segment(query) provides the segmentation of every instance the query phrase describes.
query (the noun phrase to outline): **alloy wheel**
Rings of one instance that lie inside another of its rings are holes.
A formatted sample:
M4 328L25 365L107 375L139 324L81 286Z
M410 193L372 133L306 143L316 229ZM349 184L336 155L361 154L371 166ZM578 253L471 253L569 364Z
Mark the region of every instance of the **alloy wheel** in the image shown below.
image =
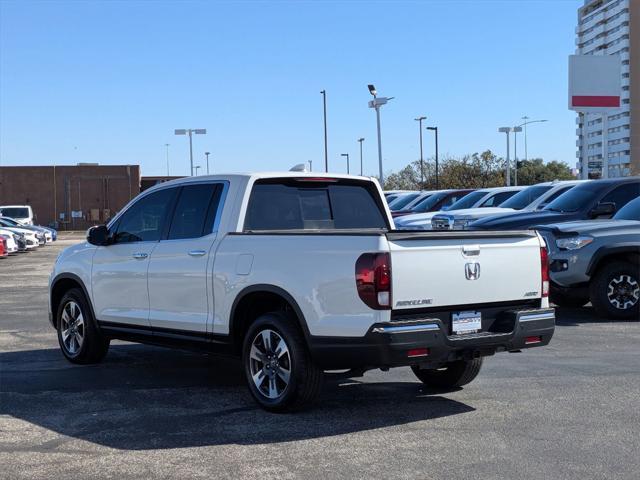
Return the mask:
M257 390L264 396L273 400L282 396L289 385L291 374L291 355L286 342L278 332L270 329L264 329L257 333L251 345L249 363L252 380Z
M626 310L636 305L640 299L640 286L637 280L628 274L621 274L611 279L608 285L607 294L609 302L616 308L620 310Z
M82 312L78 304L74 301L68 301L64 306L61 317L61 334L62 342L65 348L70 355L76 355L81 348L84 341L85 333L85 326Z

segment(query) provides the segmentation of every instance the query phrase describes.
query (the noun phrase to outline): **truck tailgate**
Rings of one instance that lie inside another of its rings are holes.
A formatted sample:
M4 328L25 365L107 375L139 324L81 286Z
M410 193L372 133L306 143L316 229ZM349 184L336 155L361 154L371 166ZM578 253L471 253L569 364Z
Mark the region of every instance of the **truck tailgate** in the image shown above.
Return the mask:
M458 232L391 232L387 234L391 258L393 310L404 309L481 304L541 298L541 275L540 240L535 232L494 232L462 231Z

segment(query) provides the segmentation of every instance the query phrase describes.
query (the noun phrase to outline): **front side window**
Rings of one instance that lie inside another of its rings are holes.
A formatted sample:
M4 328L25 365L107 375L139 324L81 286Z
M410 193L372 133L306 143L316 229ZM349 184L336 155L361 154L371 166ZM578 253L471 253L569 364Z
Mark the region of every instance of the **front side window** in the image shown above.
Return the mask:
M516 210L520 210L524 208L550 189L553 188L550 186L531 186L523 190L522 190L499 206L502 208L511 208Z
M621 208L633 199L640 196L640 183L627 183L617 187L602 198L601 203L610 202L615 203L616 209L617 210Z
M122 214L118 221L114 238L114 243L126 243L144 241L156 241L160 240L168 210L173 200L176 190L175 188L168 188L147 195L136 202Z
M173 216L168 236L169 239L176 239L197 238L211 233L220 198L221 185L217 184L200 184L185 186L181 188Z
M290 181L270 181L256 182L253 188L247 209L244 230L251 231L284 230L383 229L387 228L386 220L374 196L375 190L362 183L336 182L310 182L294 180Z

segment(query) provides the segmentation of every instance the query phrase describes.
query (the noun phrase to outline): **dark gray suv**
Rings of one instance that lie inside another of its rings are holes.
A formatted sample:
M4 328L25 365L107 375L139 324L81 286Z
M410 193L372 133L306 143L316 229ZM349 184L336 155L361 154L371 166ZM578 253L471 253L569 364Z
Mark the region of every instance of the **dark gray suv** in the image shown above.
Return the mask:
M597 220L570 222L536 227L545 238L550 254L551 301L560 306L582 306L590 301L599 315L608 318L640 320L640 196L628 203L610 220Z

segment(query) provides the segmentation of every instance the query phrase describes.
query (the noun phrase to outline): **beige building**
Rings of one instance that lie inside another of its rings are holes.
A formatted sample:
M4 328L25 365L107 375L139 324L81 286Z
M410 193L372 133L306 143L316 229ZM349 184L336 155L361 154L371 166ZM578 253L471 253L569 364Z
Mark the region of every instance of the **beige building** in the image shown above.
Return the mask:
M584 118L585 123L584 130L579 116L577 134L578 160L586 155L590 177L601 177L603 162L603 142L605 137L607 142L606 149L610 177L640 175L640 0L585 0L584 5L578 9L576 55L618 55L621 62L621 108L608 114L605 136L603 136L603 116L599 114L587 114Z

